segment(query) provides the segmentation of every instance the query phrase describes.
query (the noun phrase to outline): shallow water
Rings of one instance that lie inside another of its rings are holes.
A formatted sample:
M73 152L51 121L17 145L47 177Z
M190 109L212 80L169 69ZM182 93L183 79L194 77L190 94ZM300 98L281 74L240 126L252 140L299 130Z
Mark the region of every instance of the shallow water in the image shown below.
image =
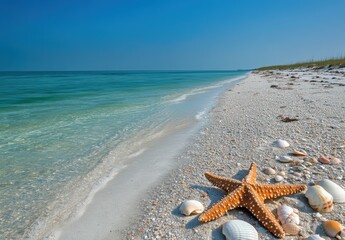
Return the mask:
M234 78L244 75L246 71L194 72L48 72L26 73L0 73L0 153L0 238L19 237L40 219L52 211L50 203L63 195L68 196L66 186L72 182L76 183L99 166L108 161L111 168L115 168L126 158L134 157L146 150L140 146L144 142L154 138L160 134L164 134L178 124L183 124L187 121L200 120L209 101L207 93L215 93ZM97 175L102 177L102 171ZM113 152L111 159L108 155Z

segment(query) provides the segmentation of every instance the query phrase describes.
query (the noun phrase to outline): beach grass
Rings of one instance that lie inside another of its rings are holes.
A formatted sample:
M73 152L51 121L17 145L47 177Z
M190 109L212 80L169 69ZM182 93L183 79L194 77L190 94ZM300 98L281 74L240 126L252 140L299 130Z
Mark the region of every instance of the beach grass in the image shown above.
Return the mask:
M292 69L304 67L310 68L313 67L317 67L321 68L326 67L331 67L338 66L345 67L345 57L341 57L339 58L331 58L323 60L315 61L302 62L293 64L284 65L280 65L268 66L255 69L258 70L279 70Z

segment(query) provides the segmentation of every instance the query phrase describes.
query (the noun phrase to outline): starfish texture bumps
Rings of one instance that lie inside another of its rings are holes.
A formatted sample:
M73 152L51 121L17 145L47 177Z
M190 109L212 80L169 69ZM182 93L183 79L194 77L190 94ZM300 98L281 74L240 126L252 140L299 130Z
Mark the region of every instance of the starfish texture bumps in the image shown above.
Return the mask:
M269 209L264 205L264 200L276 198L282 196L294 194L306 190L306 185L300 184L260 184L256 182L256 164L252 163L248 173L242 181L219 176L209 173L205 173L206 178L214 185L229 193L210 208L199 217L199 221L204 222L208 222L216 219L220 217L230 210L239 207L243 207L249 210L261 223L268 230L275 236L282 239L285 235L285 233L278 221Z

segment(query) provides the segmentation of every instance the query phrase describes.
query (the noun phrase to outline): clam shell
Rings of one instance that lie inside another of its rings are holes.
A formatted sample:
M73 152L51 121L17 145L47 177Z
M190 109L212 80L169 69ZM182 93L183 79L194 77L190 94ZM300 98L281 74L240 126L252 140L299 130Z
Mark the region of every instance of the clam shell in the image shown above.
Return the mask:
M323 213L329 212L333 210L333 199L332 195L328 193L325 189L318 185L314 185L314 186L309 187L305 194L311 207L316 211Z
M181 204L180 209L179 207L181 213L187 216L202 213L204 211L204 207L199 201L193 200L186 200Z
M280 162L284 163L288 163L293 162L293 158L292 158L289 156L280 156L278 160Z
M336 165L338 165L342 163L342 161L338 158L334 157L330 157L329 160L330 160L329 164Z
M335 237L339 239L345 239L345 230L343 226L339 222L331 220L324 222L323 225L325 231L327 235L331 237Z
M325 240L325 239L321 237L317 234L313 234L315 235L312 235L305 239L308 240Z
M231 220L224 224L222 228L222 232L225 236L227 240L258 240L258 234L255 228L250 224L244 221L240 220Z
M318 161L324 164L330 164L330 159L324 156L320 156L318 159Z
M342 203L344 203L345 201L345 191L342 187L328 179L324 179L317 184L321 186L327 191L327 192L331 194L333 198L333 202Z
M275 141L274 144L276 146L280 148L285 148L290 146L290 145L287 141L280 139L279 139Z
M278 176L274 176L276 177L274 178L276 182L280 182L284 180L284 177L283 177L279 175L276 175Z
M286 223L288 224L283 224L282 226L286 234L291 235L298 235L298 234L301 230L301 228L295 224L293 223Z
M307 156L308 155L306 151L302 150L296 150L290 154L293 154L291 155L298 156Z
M273 175L277 172L272 168L269 167L265 169L264 168L263 172L268 175Z

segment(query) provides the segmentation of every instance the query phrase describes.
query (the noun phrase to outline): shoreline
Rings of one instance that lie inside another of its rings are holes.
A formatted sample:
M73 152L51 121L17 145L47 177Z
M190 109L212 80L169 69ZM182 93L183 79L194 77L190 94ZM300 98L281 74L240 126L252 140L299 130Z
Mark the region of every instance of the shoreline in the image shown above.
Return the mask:
M139 210L134 206L138 204L141 195L146 195L146 190L158 184L163 177L180 163L175 157L191 140L195 136L195 132L204 124L204 113L215 104L215 100L223 90L239 81L245 77L241 76L217 83L218 88L213 88L208 92L202 92L190 97L187 103L189 111L190 118L183 121L174 122L170 127L165 126L164 131L157 135L156 138L149 141L137 151L129 155L130 162L123 162L123 166L120 170L109 174L107 178L102 180L102 184L93 189L85 201L79 203L77 209L72 209L72 214L65 220L51 231L47 231L44 237L46 239L102 239L107 238L107 233L111 232L116 234L112 239L121 239L119 236L120 229L125 228L128 221L133 218ZM163 156L164 161L160 161Z
M307 159L300 165L307 168L301 172L295 165L277 162L276 158L298 148L306 150L310 157L316 158L323 154L335 156L345 161L345 129L345 105L345 70L332 69L301 69L295 70L252 72L250 76L222 94L218 99L216 106L210 111L208 124L203 127L194 141L190 143L178 158L183 160L181 165L167 176L162 183L152 189L140 206L141 213L122 234L122 239L225 239L220 230L223 223L231 219L239 219L249 222L258 230L260 239L275 239L248 211L241 209L230 210L225 216L205 224L198 223L197 216L182 216L179 211L179 206L184 200L193 199L200 201L207 208L221 198L224 194L208 182L202 174L207 171L224 176L240 179L245 175L251 162L258 163L258 183L275 183L272 176L264 175L263 169L270 166L280 173L285 172L283 183L294 183L312 184L321 179L330 179L344 187L344 179L335 178L344 174L344 162L340 165L306 164ZM316 233L327 239L321 225L321 220L310 207L303 193L267 201L267 206L273 211L279 204L286 204L299 209L301 231L299 236L289 236L284 239L294 239L303 238ZM344 204L335 204L334 211L321 215L327 219L341 221L344 225L342 212L344 208ZM292 145L286 149L277 149L271 145L277 139L285 139ZM292 122L282 122L282 117L294 117L299 120ZM107 239L114 237L111 233Z

